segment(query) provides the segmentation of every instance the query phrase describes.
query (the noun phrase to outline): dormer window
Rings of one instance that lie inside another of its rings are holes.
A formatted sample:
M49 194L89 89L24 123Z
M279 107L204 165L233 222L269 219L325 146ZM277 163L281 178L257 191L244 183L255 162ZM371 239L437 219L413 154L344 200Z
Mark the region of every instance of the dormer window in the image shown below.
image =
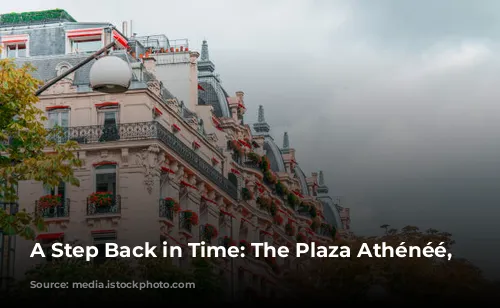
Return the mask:
M24 43L20 43L18 44L9 44L6 46L7 52L7 57L12 58L22 58L27 56L26 49L26 44Z
M72 53L91 53L96 51L102 48L102 42L100 37L98 36L94 36L96 37L74 38L70 39L71 44L70 51Z
M71 30L67 31L67 53L91 53L97 51L103 47L103 28L90 28L88 29L79 29Z
M19 58L28 57L29 55L28 49L29 45L29 39L28 35L9 35L0 37L1 43L0 48L2 51L2 58Z

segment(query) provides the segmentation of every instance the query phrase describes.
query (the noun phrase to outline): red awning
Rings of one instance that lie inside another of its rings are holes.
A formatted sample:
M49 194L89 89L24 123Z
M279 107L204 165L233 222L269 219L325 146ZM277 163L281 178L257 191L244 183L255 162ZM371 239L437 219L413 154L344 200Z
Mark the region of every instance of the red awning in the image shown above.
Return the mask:
M97 108L110 107L119 106L119 103L117 102L102 102L104 103L99 103L95 104L96 109Z
M36 240L44 240L59 239L64 236L64 233L47 233L43 234L39 234L36 238Z
M67 109L71 108L69 106L61 105L58 105L54 106L50 106L46 107L46 111L49 111L57 109Z
M114 233L117 231L113 230L95 230L91 231L92 234L96 234L109 233Z

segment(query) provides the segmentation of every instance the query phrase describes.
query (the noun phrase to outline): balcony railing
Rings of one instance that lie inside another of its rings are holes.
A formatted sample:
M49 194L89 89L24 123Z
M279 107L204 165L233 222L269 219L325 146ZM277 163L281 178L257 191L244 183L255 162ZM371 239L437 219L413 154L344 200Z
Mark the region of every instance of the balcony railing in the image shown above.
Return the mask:
M12 214L16 214L18 211L19 207L18 203L14 202L1 202L0 200L0 209L4 210L7 213Z
M174 211L173 207L167 205L169 201L168 201L164 199L161 199L159 203L159 217L161 218L165 218L168 220L173 221L174 219Z
M179 218L179 225L181 230L184 230L190 233L192 232L192 225L190 221L186 216L186 213L182 212L181 211Z
M200 225L199 236L201 241L205 241L207 244L211 244L212 240L212 239L205 231L205 226L207 225Z
M261 170L260 167L257 162L251 161L252 160L247 160L243 162L243 166L247 168L255 169L260 171Z
M100 205L93 203L88 197L87 200L87 215L90 216L108 214L120 214L121 210L121 196L119 195L115 195L117 196L113 196L112 201L107 205Z
M327 237L331 237L332 235L332 231L326 226L323 225L318 228L317 234L321 236Z
M40 202L38 201L35 202L35 206L36 212L40 217L47 218L60 218L69 217L70 209L70 199L62 199L60 203L61 204L55 205L57 206L45 207L41 206Z
M88 144L115 141L127 141L153 139L159 140L203 175L236 200L238 196L237 187L226 178L209 163L204 160L193 150L158 122L139 122L137 123L127 123L109 126L105 125L84 126L63 128L63 133L56 136L54 141L63 143L69 140L75 141L81 144Z

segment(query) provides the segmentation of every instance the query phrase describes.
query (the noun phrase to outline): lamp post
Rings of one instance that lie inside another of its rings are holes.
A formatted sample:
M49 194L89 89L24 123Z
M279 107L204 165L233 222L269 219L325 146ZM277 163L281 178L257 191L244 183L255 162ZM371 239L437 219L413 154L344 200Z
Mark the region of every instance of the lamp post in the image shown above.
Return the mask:
M93 90L105 93L122 93L128 90L132 77L132 72L128 64L121 59L115 56L110 56L108 55L97 60L92 66L89 74L90 84ZM97 58L102 54L106 52L112 47L116 46L116 42L113 41L84 60L73 67L65 71L60 75L51 80L38 89L35 95L38 96L56 83L82 67L86 64Z

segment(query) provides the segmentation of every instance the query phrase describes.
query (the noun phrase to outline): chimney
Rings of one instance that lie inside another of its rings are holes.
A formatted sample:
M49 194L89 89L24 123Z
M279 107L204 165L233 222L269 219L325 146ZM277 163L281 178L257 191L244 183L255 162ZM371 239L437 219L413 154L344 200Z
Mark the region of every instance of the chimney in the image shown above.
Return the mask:
M127 21L123 21L122 26L122 32L125 37L128 37L127 28Z
M143 61L144 66L147 71L153 74L155 74L156 70L156 60L154 57L148 56L150 57L145 57L142 59Z
M242 91L236 91L235 94L238 99L239 103L241 103L244 107L244 92Z
M132 20L130 20L130 36L135 37L135 35L133 31L132 24Z

